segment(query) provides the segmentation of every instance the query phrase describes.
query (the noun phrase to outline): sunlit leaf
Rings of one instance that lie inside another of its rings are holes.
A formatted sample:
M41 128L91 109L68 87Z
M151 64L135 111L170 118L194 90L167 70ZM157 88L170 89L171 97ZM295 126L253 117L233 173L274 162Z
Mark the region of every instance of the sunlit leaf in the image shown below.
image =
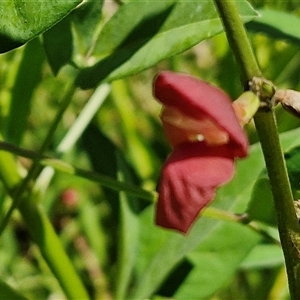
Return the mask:
M278 245L270 244L267 244L263 245L259 245L252 249L252 250L243 262L241 266L241 268L246 269L253 269L270 268L280 266L284 264L284 258L282 250Z
M108 81L137 73L156 64L162 60L184 51L204 40L209 38L222 31L222 26L214 5L211 0L207 0L198 2L194 1L154 1L148 0L139 2L131 2L124 4L108 22L104 27L97 42L93 55L98 58L98 62L90 67L83 69L78 78L77 83L83 88L91 88L95 86L100 82L104 80ZM250 5L245 1L238 1L237 4L243 21L249 21L257 15Z
M102 13L102 7L103 1L86 1L74 10L63 20L44 33L43 38L43 42L48 58L48 60L54 74L56 75L60 69L60 68L69 63L73 63L74 61L79 64L82 64L81 60L85 60L86 56L94 46L99 29L97 28L102 21L101 17Z
M86 1L80 6L72 12L70 16L72 20L74 32L74 40L76 41L77 47L78 52L82 54L86 54L95 44L99 28L98 28L102 21L102 12L103 0L96 0L98 1L91 0Z
M284 39L298 44L300 40L300 33L299 29L300 25L300 18L288 12L272 10L270 9L262 9L258 11L260 17L249 23L247 26L248 29L258 32L263 32L275 38L280 39ZM280 20L280 22L277 21Z
M261 239L257 233L246 227L239 224L222 222L216 229L210 237L209 239L202 243L192 252L186 257L194 264L194 268L175 294L175 299L204 299L212 295L226 284L231 276L233 276L239 266L249 252Z
M0 52L2 53L8 51L21 45L32 39L52 26L63 18L75 8L82 0L62 0L58 1L52 0L45 1L41 0L37 0L33 1L29 0L9 0L0 2Z

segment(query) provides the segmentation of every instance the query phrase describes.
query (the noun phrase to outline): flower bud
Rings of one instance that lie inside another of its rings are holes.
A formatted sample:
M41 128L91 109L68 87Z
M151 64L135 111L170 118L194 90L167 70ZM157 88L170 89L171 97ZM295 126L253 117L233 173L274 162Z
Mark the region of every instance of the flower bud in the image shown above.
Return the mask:
M272 102L273 100L275 105L279 102L281 103L284 109L292 114L297 117L300 118L300 92L293 90L277 90L273 97Z
M64 190L61 195L61 200L64 205L69 208L76 208L77 204L78 206L79 199L79 195L78 191L72 188L67 188L69 189Z
M245 92L239 96L239 98L235 100L232 104L234 110L239 122L242 127L246 124L249 123L257 111L260 105L260 101L257 95L251 91L247 91Z

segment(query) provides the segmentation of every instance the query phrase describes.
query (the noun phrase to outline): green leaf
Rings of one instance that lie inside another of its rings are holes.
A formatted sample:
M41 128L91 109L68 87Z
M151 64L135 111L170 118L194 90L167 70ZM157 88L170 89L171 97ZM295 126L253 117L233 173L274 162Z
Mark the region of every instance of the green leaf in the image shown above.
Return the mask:
M78 217L79 222L83 232L95 254L98 260L98 262L101 267L105 267L108 261L107 254L107 250L105 247L107 242L105 233L99 221L100 216L99 211L99 207L92 201L91 197L89 197L84 193L80 193L80 197L79 208L80 206Z
M51 67L53 73L56 75L61 67L70 62L72 58L73 50L73 39L71 29L70 18L65 18L54 26L49 30L44 33L43 38L43 43L47 55L48 61Z
M59 0L61 1L50 0L46 1L42 0L37 0L33 1L29 0L9 0L0 2L0 53L6 52L20 46L48 29L61 20L77 6L82 0Z
M27 300L27 298L21 295L16 291L4 282L2 281L0 281L0 298L2 299L6 299L23 300Z
M252 250L246 258L241 265L241 268L246 269L260 269L271 268L283 265L284 263L284 258L282 250L278 245L270 244L261 244L263 245L258 245L252 249Z
M140 229L138 216L144 204L137 198L123 192L117 193L105 188L106 197L112 209L112 216L115 227L111 229L118 234L118 259L116 268L117 274L115 280L115 299L126 299L127 290L132 282L132 274L137 256L137 249ZM120 153L119 149L94 126L90 126L84 134L84 145L90 157L94 170L105 174L128 183L134 182L135 176Z
M86 151L88 155L92 165L93 170L117 180L117 169L116 154L118 150L117 147L94 125L92 124L87 127L82 136L82 146ZM104 189L105 194L110 204L113 208L112 213L117 215L113 216L117 219L118 204L117 200L118 196L117 192L109 189Z
M179 288L173 297L176 299L204 299L212 295L226 284L231 276L232 277L239 266L249 252L261 239L259 235L245 226L239 224L226 222L221 222L207 240L199 245L196 249L187 256L189 260L193 263L194 267L184 282Z
M274 206L273 197L271 191L271 186L268 178L266 174L260 177L257 181L254 186L253 191L250 202L248 207L247 212L251 220L256 220L268 224L272 226L276 226L277 224L276 212Z
M40 82L42 66L45 59L43 48L42 48L38 39L34 39L26 45L23 53L22 60L19 66L12 90L10 102L9 113L7 120L5 134L6 140L18 145L21 141L21 139L26 129L27 121L30 112L32 97L35 89Z
M295 192L300 190L300 148L299 146L292 149L288 152L285 154L285 158L289 176L292 188Z
M125 296L128 288L132 282L132 276L138 251L139 235L139 221L138 216L139 210L138 203L138 199L120 191L119 197L120 201L120 221L118 243L118 262L117 267L116 288L115 299L126 299ZM126 182L132 182L130 171L125 162L119 154L118 156L117 163L119 171L119 180L122 180Z
M159 168L159 162L153 150L149 145L149 142L143 138L137 130L140 123L136 110L132 101L132 97L129 89L124 80L117 80L111 83L112 89L111 96L117 111L119 115L123 136L127 138L124 140L126 154L137 174L142 178L147 180L152 177Z
M175 1L154 1L149 0L138 2L131 2L124 4L106 24L103 29L100 35L93 53L94 57L98 58L98 62L92 66L82 70L77 79L78 85L83 88L92 88L104 80L109 81L131 75L137 73L154 65L160 61L182 52L188 49L202 41L215 35L223 30L213 2L209 0L199 2ZM238 1L238 8L244 22L251 20L256 14L246 1Z
M255 19L246 26L250 30L258 32L263 32L274 38L279 39L285 39L291 42L297 43L298 44L300 40L300 33L299 29L300 25L300 18L292 14L287 12L279 11L268 9L262 9L258 11L260 17ZM280 22L277 21L280 20Z
M43 257L61 286L68 299L89 299L89 296L83 283L76 271L73 264L68 256L50 221L41 207L35 204L40 200L36 199L40 196L32 193L32 197L25 202L23 202L19 205L19 209L27 228L31 235L33 240L37 245Z
M264 174L258 179L254 186L252 196L248 206L247 213L251 219L260 221L273 226L277 226L276 212L274 206L270 183L265 170L264 169ZM292 189L295 195L300 189L300 147L298 146L288 151L285 155L286 164Z
M80 6L72 12L70 16L72 20L73 27L74 39L76 42L78 52L86 56L90 50L94 45L98 34L100 33L98 28L102 21L102 12L103 0L96 0L98 1L91 0L86 1Z
M155 292L167 278L171 271L183 260L185 256L199 245L204 242L205 238L212 232L218 221L206 218L202 218L197 221L190 232L187 236L171 231L165 230L158 227L153 224L153 207L145 210L141 217L141 226L140 231L145 234L141 234L141 244L137 262L137 268L139 281L133 294L127 297L130 299L146 299L155 293Z
M77 61L75 63L83 64L80 60L85 60L88 54L94 46L98 32L98 27L101 22L102 10L103 1L86 1L74 10L63 20L44 33L43 37L44 45L48 58L48 60L54 74L56 75L61 67L71 62Z

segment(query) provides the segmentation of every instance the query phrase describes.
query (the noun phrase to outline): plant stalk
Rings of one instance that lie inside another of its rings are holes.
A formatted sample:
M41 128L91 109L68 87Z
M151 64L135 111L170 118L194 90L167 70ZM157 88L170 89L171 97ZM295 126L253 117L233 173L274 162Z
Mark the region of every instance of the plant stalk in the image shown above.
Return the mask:
M3 220L0 223L0 235L4 229L7 225L12 214L14 209L18 207L22 199L24 193L31 183L38 175L41 169L41 167L36 159L33 163L29 169L26 176L18 186L18 187L14 192L13 201ZM53 122L52 123L47 133L46 137L41 146L38 152L39 155L43 155L43 154L47 149L51 141L59 123L63 115L71 101L71 100L76 88L72 81L67 88L62 100L58 111Z
M270 109L266 112L261 111L256 114L254 119L264 156L272 190L278 221L278 229L285 259L290 291L291 299L297 300L300 299L300 270L299 247L295 238L299 236L300 231L298 222L294 207L294 203L283 154L279 139L274 111ZM254 77L261 77L261 73L242 22L239 16L237 8L233 0L214 0L223 23L227 38L240 70L241 79L244 86L247 90L249 81Z
M83 284L77 274L70 260L62 246L60 241L53 228L49 220L39 205L39 194L33 191L26 192L21 198L18 208L28 229L32 238L39 248L43 257L57 279L69 300L84 299L89 299L89 295L87 293ZM13 197L16 189L22 181L22 178L18 172L18 167L14 157L11 153L0 150L0 177L10 196Z
M18 166L12 154L4 151L0 151L0 177L2 181L13 201L9 209L4 218L0 223L0 235L7 225L14 208L18 208L34 242L37 244L42 255L45 260L60 284L68 299L72 300L79 299L89 299L89 296L82 281L77 274L72 263L66 253L48 218L42 209L39 204L40 196L33 187L32 181L37 176L41 166L38 159L35 159L24 180L18 172ZM52 139L53 135L71 99L76 87L72 84L67 88L67 92L64 95L62 103L58 112L37 155L42 156ZM3 139L0 135L0 141Z

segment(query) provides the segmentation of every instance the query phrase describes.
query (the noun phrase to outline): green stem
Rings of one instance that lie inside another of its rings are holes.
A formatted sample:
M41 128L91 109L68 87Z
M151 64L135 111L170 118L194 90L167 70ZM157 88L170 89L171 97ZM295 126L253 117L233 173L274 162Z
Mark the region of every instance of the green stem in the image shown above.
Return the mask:
M8 223L11 216L14 210L14 209L18 207L21 201L23 195L26 190L29 186L31 181L36 178L39 173L40 169L40 165L39 165L38 161L34 161L27 174L14 193L13 198L13 202L10 207L0 225L0 235ZM63 115L71 101L71 100L76 88L72 81L68 86L61 102L61 104L53 122L52 122L45 139L38 152L39 155L42 155L47 149L52 140L53 136L58 125L61 120Z
M29 231L31 236L40 249L42 255L60 284L68 298L69 299L90 299L84 287L73 266L63 248L60 241L53 228L48 218L38 204L38 194L33 192L32 192L21 198L22 199L18 208ZM18 172L18 167L12 154L4 151L0 151L0 177L9 194L13 197L14 193L14 190L22 180L22 178Z
M42 255L58 281L66 295L68 299L72 300L83 299L90 299L88 294L80 278L75 271L74 267L62 246L61 242L54 230L48 218L38 203L39 201L39 194L31 193L30 196L22 200L18 208L26 225L26 226L32 237L34 242L37 244Z
M156 192L148 191L141 188L132 184L117 180L105 175L99 174L95 172L90 171L74 167L70 164L58 159L48 156L39 154L39 153L34 151L22 148L6 142L0 141L0 150L9 152L33 160L40 165L44 166L48 166L58 171L68 174L77 176L91 181L96 182L105 187L113 190L126 192L130 194L146 200L151 203L155 202L157 197ZM3 225L1 223L0 228L0 234L3 229ZM2 153L6 158L9 154ZM6 174L9 175L8 169Z
M4 230L13 211L17 206L34 242L38 245L42 255L60 284L68 299L89 299L89 296L82 282L78 276L71 262L62 246L60 241L46 215L39 205L39 199L40 195L32 188L31 181L35 178L39 171L40 167L38 158L34 161L26 177L23 179L18 172L18 167L13 156L9 152L0 151L0 176L9 194L12 198L13 202L3 221L0 223L0 233ZM42 156L51 141L58 124L60 121L64 112L68 106L75 90L73 83L68 87L59 110L36 157Z
M155 192L148 191L141 188L132 184L116 180L108 176L104 175L78 168L74 167L69 164L57 159L46 158L40 161L40 165L50 166L54 168L55 170L63 172L68 174L77 176L96 182L105 187L117 191L123 191L135 196L139 197L150 202L151 203L155 202L156 196Z
M300 299L300 267L299 250L295 241L295 235L299 235L299 226L294 207L293 198L289 181L286 167L279 139L275 117L273 110L257 113L254 119L261 144L269 177L278 219L278 227L287 269L291 299ZM240 69L242 81L244 86L255 76L261 77L261 73L252 50L245 30L233 0L214 0L222 20L230 45Z
M251 221L246 214L244 215L237 215L228 211L226 211L213 207L207 207L202 213L201 211L201 215L210 218L214 218L220 220L222 220L228 222L234 222L246 225L247 226L251 229L258 233L266 239L266 240L271 242L277 245L279 244L279 241L271 236L271 235L262 228L259 226L254 222L249 222Z

